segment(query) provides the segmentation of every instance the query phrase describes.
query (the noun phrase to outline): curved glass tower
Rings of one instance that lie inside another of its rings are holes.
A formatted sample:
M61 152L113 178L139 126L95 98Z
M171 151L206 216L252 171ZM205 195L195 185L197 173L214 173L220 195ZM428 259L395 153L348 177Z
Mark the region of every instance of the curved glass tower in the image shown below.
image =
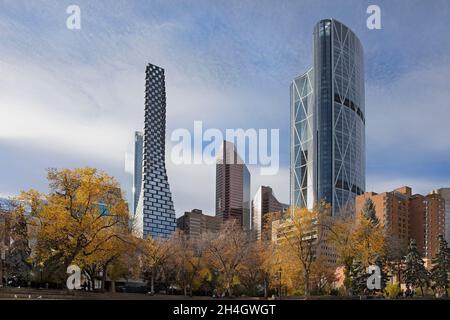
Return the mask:
M322 200L332 204L334 216L357 196L365 191L365 105L363 48L358 38L348 27L333 19L319 21L314 29L314 65L312 69L294 80L291 86L291 206L312 208L315 202Z

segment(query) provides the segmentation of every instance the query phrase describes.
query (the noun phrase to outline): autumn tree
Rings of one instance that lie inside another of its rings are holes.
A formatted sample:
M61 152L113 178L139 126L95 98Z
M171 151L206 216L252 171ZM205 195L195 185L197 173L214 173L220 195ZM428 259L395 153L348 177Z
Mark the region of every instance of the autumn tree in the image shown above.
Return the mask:
M364 204L362 211L355 216L350 212L341 213L341 215L333 219L330 224L329 241L334 248L338 257L338 264L344 267L344 284L347 290L351 289L354 292L359 292L366 276L366 270L369 265L373 264L385 255L386 244L385 239L385 233L382 225L376 216L375 206L371 200L367 199Z
M181 231L176 233L171 239L174 250L171 259L176 269L176 280L183 289L184 296L188 295L192 296L194 290L199 289L203 282L205 276L209 276L209 271L207 268L205 258L205 250L206 244L203 237L198 238L191 238Z
M155 281L160 274L163 268L173 253L174 248L173 246L173 242L168 239L162 238L156 238L148 237L143 240L141 245L142 249L142 263L143 273L145 278L149 279L150 285L150 293L153 294L155 293Z
M224 223L222 228L218 234L210 234L206 240L207 245L205 246L207 262L212 272L216 272L219 276L219 283L228 296L232 296L234 286L239 283L239 273L244 264L245 257L249 254L251 238L242 228L239 221L233 219Z
M67 267L75 261L79 261L94 255L108 247L112 242L122 237L121 229L128 227L128 209L117 181L112 177L93 168L86 167L79 169L48 169L49 194L43 194L33 190L22 192L20 199L29 205L31 209L31 229L36 240L33 257L36 264L44 267L53 274L59 275L59 280L63 280Z
M282 243L283 250L295 258L301 269L303 283L304 293L307 297L310 293L311 276L316 259L320 249L327 240L327 230L323 227L329 223L325 222L330 218L330 205L323 203L319 203L311 210L304 208L295 208L286 222L286 227L281 228L279 232Z

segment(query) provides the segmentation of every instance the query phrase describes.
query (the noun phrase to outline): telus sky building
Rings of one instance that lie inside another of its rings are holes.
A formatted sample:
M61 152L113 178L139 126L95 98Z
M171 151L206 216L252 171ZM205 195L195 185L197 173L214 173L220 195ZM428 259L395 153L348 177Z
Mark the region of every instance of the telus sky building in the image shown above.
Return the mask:
M365 192L365 105L363 47L357 37L348 27L333 19L319 21L314 30L313 52L314 60L313 67L291 83L291 207L303 207L312 208L317 201L324 200L332 204L334 216L343 208L352 203L353 198Z
M149 64L146 69L145 117L143 141L142 174L142 178L141 195L138 200L138 205L136 211L136 222L138 229L144 237L148 236L165 238L171 235L175 231L176 225L175 213L168 181L165 164L165 136L166 104L165 81L164 69L154 65Z

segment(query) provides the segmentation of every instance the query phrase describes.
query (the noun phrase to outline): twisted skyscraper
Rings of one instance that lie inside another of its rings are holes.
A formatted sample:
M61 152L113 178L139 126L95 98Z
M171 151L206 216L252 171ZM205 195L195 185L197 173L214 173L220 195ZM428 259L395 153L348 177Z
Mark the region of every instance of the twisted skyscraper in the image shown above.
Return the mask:
M165 164L165 133L166 111L166 103L165 80L164 69L154 65L149 64L146 69L145 108L145 119L143 141L142 174L142 184L136 212L136 221L138 229L143 236L161 237L163 238L168 237L175 231L176 225L175 213L168 181Z

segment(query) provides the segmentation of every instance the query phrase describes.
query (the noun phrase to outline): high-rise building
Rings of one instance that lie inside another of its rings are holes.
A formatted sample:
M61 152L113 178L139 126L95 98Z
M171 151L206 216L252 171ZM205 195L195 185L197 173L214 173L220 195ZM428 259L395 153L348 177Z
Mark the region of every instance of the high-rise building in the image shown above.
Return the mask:
M224 141L217 156L216 163L216 215L224 221L231 219L238 219L243 228L247 230L251 230L250 173L247 167L237 152L234 144L228 141Z
M445 213L444 200L438 193L431 193L425 196L421 195L412 195L410 202L410 237L416 240L418 250L427 260L427 262L430 262L437 252L439 246L438 235L445 235Z
M374 192L367 192L362 195L356 197L355 205L356 213L361 214L364 204L367 199L371 199L374 204L377 217L381 224L385 227L386 235L390 237L390 243L395 244L400 253L405 251L408 246L410 237L409 231L410 213L410 199L412 195L412 190L408 187L402 187L389 192L376 193Z
M135 132L134 149L134 159L133 182L133 212L135 215L139 199L139 197L142 196L142 179L143 157L143 132Z
M445 211L445 236L446 240L450 245L450 188L442 188L434 191L432 192L437 193L444 199Z
M177 218L177 228L183 231L190 239L195 240L199 240L203 234L210 232L215 233L219 232L221 225L221 221L218 217L209 215L203 214L202 210L194 209L189 212L185 212L183 216Z
M323 200L332 205L332 215L337 214L365 190L365 101L363 48L358 38L348 27L333 19L326 19L319 22L314 29L313 53L314 59L313 67L292 82L291 87L291 207L302 207L313 208L314 203Z
M138 229L144 237L148 236L165 238L170 236L176 229L176 218L167 176L165 164L165 140L166 106L165 77L164 69L154 65L149 64L146 69L145 112L145 120L143 140L143 150L142 195L139 199L136 214L136 222Z
M271 235L271 225L267 219L267 215L271 213L276 214L280 214L284 212L288 207L288 205L280 203L275 196L271 187L265 186L260 186L252 201L252 229L255 233L255 237L259 240L264 239L270 239Z
M423 257L429 260L433 258L437 251L438 245L438 236L445 234L445 205L444 200L436 191L427 195L413 194L411 188L405 186L389 192L378 193L372 192L367 192L357 197L355 207L357 213L361 213L365 200L369 198L372 200L375 206L376 216L385 228L386 234L394 240L390 245L395 245L396 249L405 250L410 240L415 239L419 251Z

